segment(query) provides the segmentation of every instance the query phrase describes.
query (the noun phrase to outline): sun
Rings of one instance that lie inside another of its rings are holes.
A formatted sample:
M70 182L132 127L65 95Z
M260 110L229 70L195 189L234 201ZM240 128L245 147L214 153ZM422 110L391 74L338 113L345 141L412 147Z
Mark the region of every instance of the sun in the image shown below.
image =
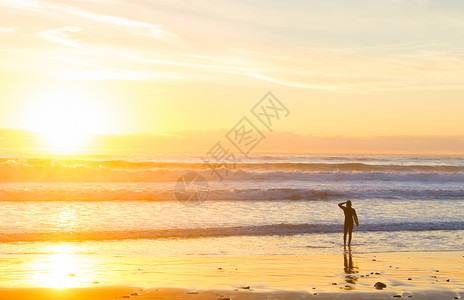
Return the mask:
M40 133L43 138L43 146L46 150L62 152L72 152L85 150L88 145L90 135L97 134L107 133L111 128L110 116L109 109L102 106L102 102L92 91L80 89L72 87L62 87L45 91L40 94L35 96L33 102L28 110L29 112L27 118L28 128Z

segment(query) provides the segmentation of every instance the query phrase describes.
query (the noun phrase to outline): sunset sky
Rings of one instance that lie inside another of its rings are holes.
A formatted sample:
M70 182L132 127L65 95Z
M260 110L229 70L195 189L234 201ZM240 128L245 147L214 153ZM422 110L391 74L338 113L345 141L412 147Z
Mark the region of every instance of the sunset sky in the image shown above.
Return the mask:
M104 0L60 1L0 0L0 127L38 131L55 137L67 135L149 133L156 134L186 130L225 130L231 127L268 91L272 91L290 110L290 116L279 124L278 130L299 134L319 136L464 135L462 116L464 108L464 1L395 0L331 1L133 1Z

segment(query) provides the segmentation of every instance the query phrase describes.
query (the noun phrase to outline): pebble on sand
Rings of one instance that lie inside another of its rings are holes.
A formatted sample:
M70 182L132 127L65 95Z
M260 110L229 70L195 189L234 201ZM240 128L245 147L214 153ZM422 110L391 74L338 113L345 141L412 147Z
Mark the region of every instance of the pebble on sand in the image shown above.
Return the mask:
M374 284L374 286L376 289L380 289L380 290L387 287L387 285L381 282L378 282Z
M412 278L408 278L407 280L412 280Z

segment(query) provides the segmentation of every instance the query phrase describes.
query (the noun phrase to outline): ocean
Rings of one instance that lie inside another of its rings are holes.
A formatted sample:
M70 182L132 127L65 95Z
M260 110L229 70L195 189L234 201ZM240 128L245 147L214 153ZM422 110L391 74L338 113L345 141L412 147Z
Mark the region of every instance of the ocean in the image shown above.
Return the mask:
M354 229L353 246L359 252L459 250L464 249L464 156L374 155L319 155L255 154L237 161L233 169L217 169L224 176L222 181L204 165L201 154L92 154L68 156L52 156L30 153L22 154L0 153L0 255L39 254L56 253L58 245L71 245L72 253L151 257L157 256L212 255L300 255L324 253L341 253L343 249L343 211L337 207L338 203L351 200L359 218L360 226ZM174 191L178 179L185 173L201 174L208 182L208 194L206 200L188 204L177 200Z

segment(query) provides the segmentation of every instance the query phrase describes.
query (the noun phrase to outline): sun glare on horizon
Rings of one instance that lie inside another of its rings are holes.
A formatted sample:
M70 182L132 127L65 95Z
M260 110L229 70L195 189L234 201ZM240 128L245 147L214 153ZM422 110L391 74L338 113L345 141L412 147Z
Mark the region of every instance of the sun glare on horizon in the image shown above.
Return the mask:
M106 133L111 130L111 116L108 108L103 107L96 94L90 91L66 87L48 90L34 97L30 106L27 110L28 116L23 119L28 120L25 128L40 133L43 138L43 148L48 151L69 152L84 150L88 144L90 135Z

